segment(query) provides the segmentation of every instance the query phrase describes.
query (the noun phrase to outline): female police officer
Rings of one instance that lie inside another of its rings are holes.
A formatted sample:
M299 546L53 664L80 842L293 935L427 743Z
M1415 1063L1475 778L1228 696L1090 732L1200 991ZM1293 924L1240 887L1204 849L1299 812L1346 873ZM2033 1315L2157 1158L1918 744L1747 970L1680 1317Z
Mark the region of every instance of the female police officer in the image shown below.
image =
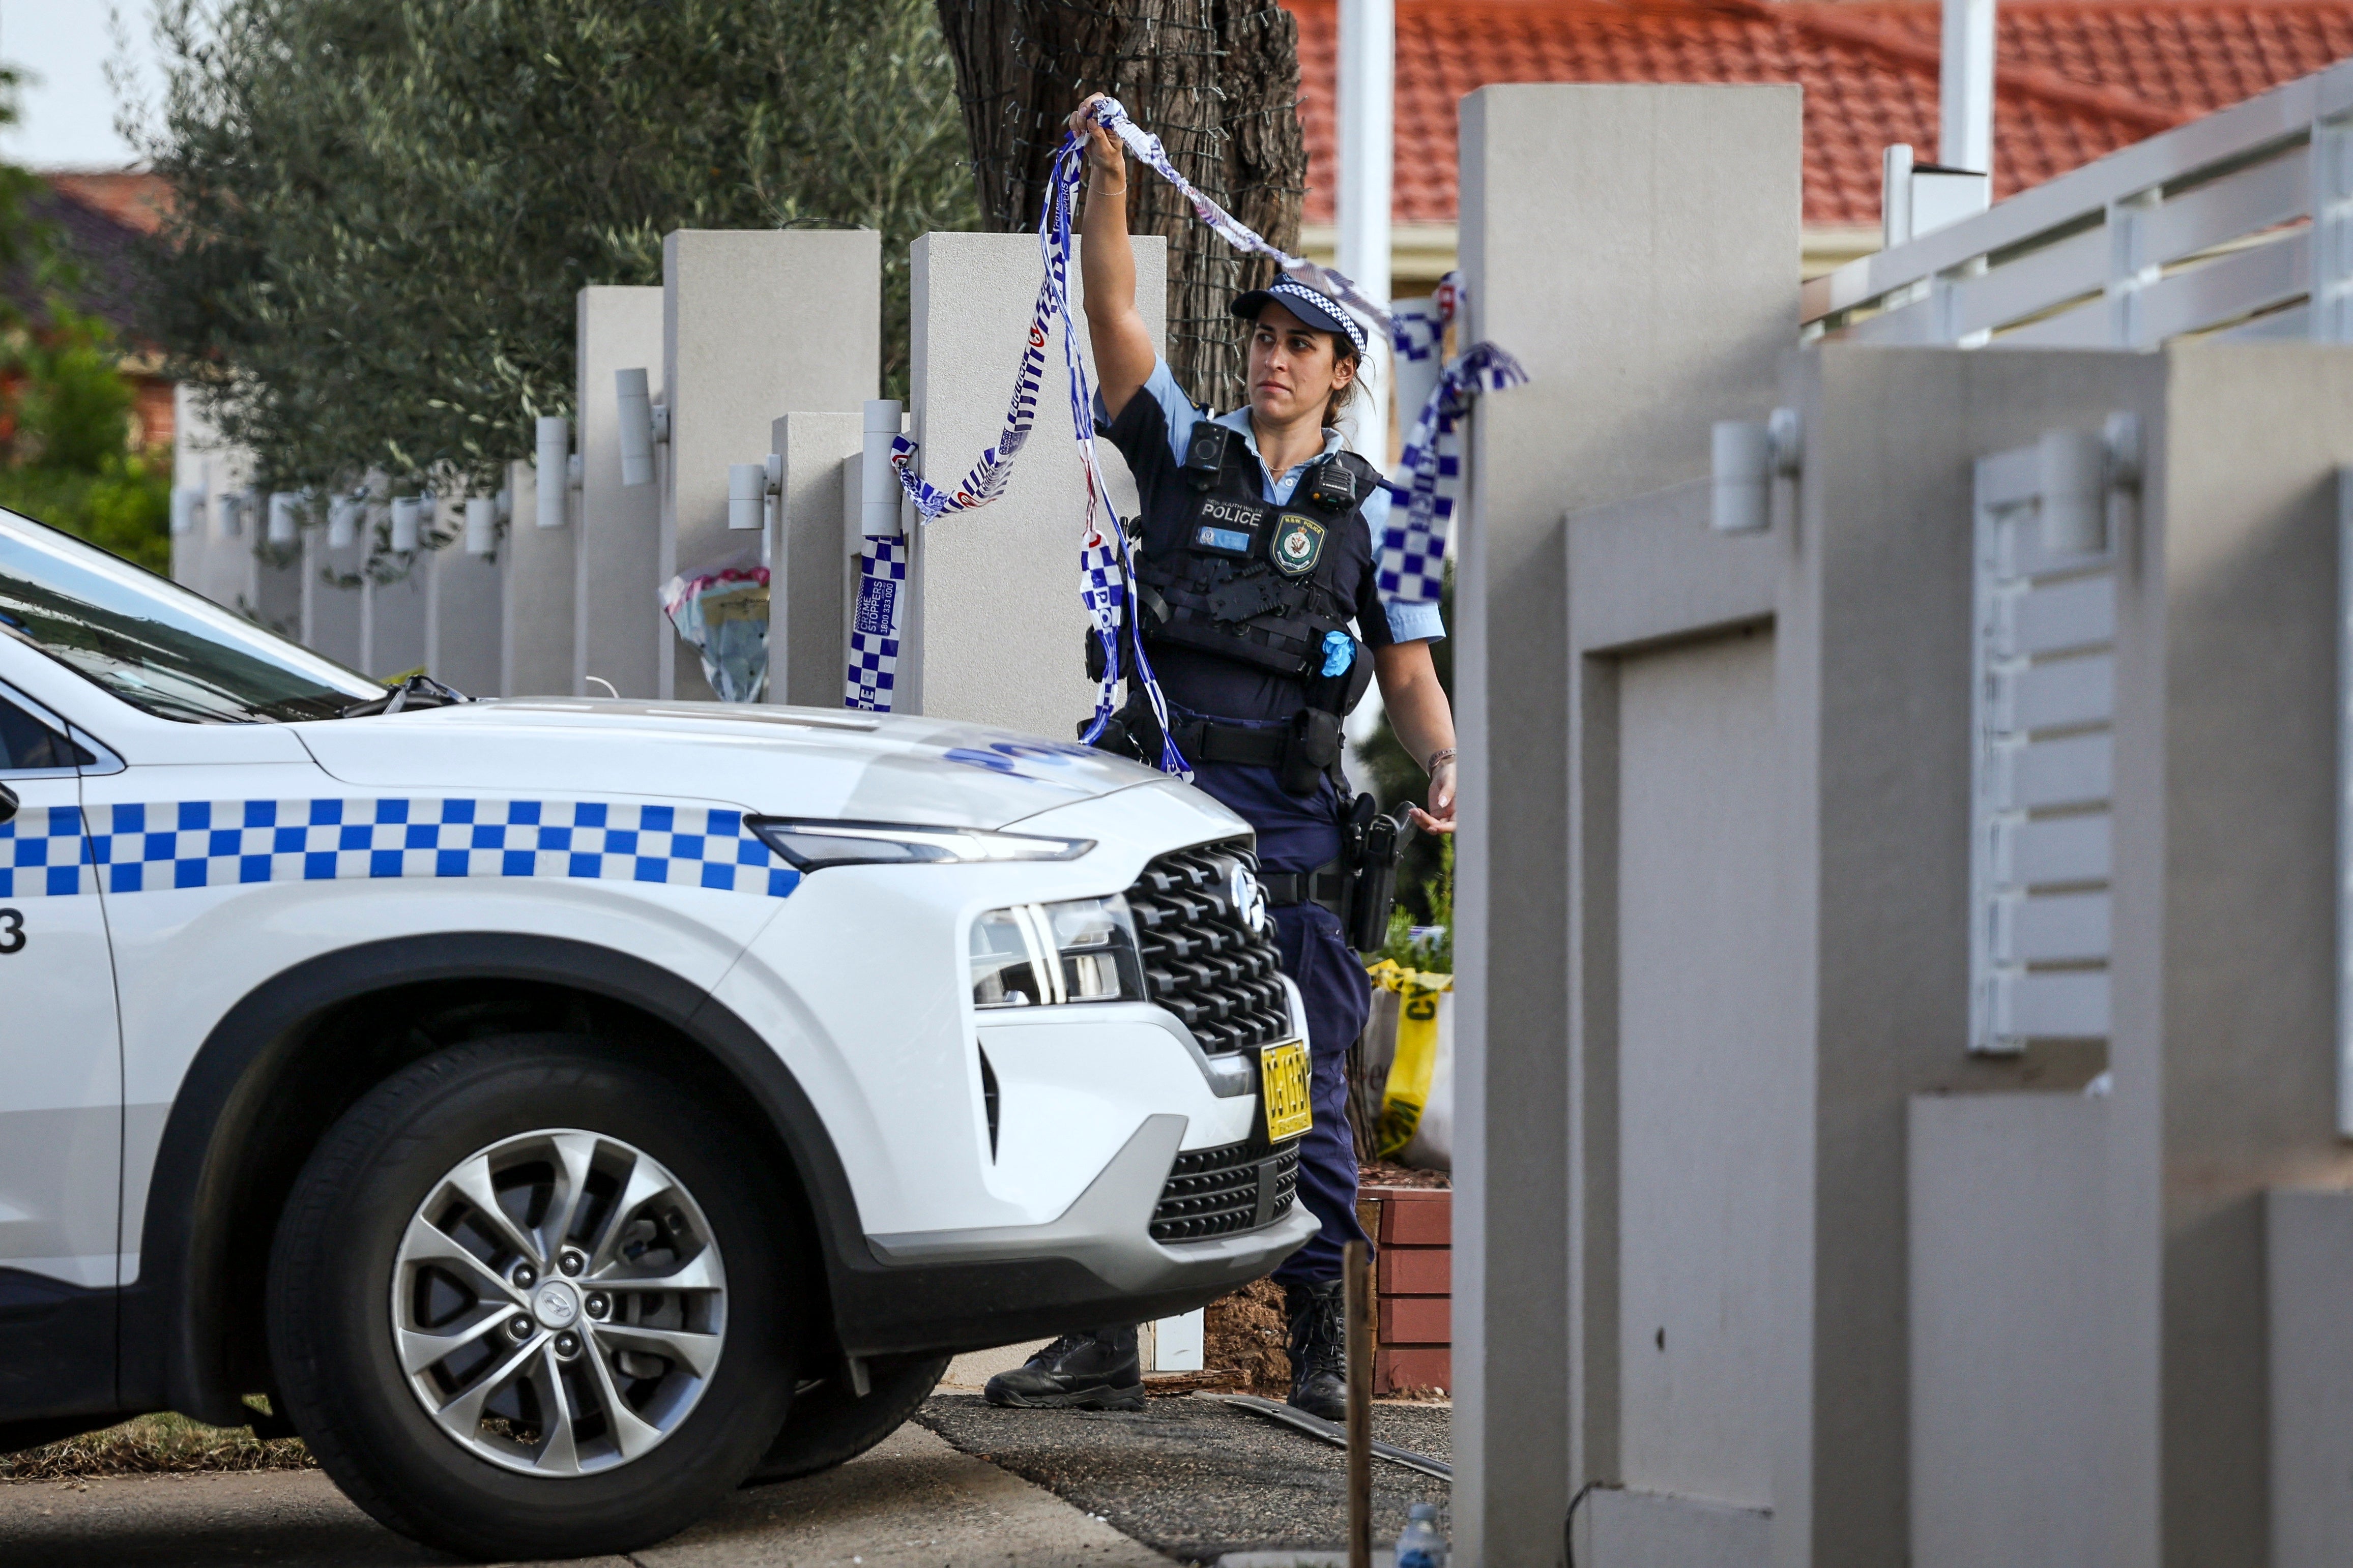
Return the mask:
M1309 1025L1314 1123L1301 1150L1299 1195L1322 1228L1275 1272L1287 1291L1294 1405L1334 1420L1345 1415L1341 1248L1365 1237L1356 1219L1356 1163L1345 1116L1345 1055L1369 1011L1368 982L1335 911L1345 879L1338 864L1349 798L1340 781L1340 718L1374 677L1397 735L1430 773L1430 809L1412 812L1424 831L1451 832L1455 790L1452 719L1428 648L1443 633L1435 605L1384 605L1374 589L1373 543L1388 509L1376 472L1329 428L1362 372L1366 331L1336 301L1289 278L1237 298L1230 310L1249 325L1248 407L1210 420L1191 405L1157 354L1136 303L1123 149L1088 116L1092 98L1070 121L1089 137L1090 182L1081 231L1084 296L1103 416L1138 482L1143 531L1134 603L1178 742L1201 786L1253 825L1283 971L1299 985ZM1143 1399L1134 1327L1067 1336L987 1386L997 1405L1136 1408ZM1131 732L1155 728L1132 686L1123 722ZM1157 733L1130 734L1145 759L1159 758Z

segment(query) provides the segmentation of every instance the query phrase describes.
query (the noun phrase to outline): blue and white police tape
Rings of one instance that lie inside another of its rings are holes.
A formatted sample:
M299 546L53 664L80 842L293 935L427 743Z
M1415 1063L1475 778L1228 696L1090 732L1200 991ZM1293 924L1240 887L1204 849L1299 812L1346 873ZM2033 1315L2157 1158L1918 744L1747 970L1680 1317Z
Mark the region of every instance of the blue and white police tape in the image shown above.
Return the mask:
M903 623L905 586L908 574L909 542L903 538L867 535L862 540L858 595L853 610L844 700L845 708L882 712L892 710Z
M281 882L396 879L530 878L622 881L785 897L797 887L801 875L744 826L743 812L727 808L575 801L392 798L157 802L27 811L0 827L0 898L73 896L100 889L113 895Z
M1527 380L1515 360L1490 343L1480 342L1445 364L1432 394L1402 444L1400 466L1412 476L1409 487L1388 486L1405 504L1392 507L1377 550L1377 587L1384 601L1433 603L1441 596L1444 560L1456 503L1461 465L1457 424L1475 393L1505 389Z
M1405 486L1384 480L1393 498L1407 504L1402 517L1394 508L1377 547L1377 587L1385 600L1435 603L1441 592L1444 557L1461 468L1454 425L1477 392L1503 390L1528 380L1524 370L1508 353L1491 343L1480 342L1446 364L1401 448L1400 467L1411 476ZM1440 354L1445 331L1463 303L1459 274L1448 273L1434 294L1431 316L1393 317L1386 308L1364 296L1345 275L1272 246L1191 185L1173 163L1158 138L1135 125L1114 99L1097 100L1094 120L1188 198L1199 217L1236 248L1271 258L1288 275L1351 308L1387 333L1398 358L1417 363Z
M1071 214L1083 172L1083 141L1068 133L1054 161L1038 230L1043 274L1003 428L953 492L941 490L915 471L919 448L903 436L893 439L893 467L922 522L987 505L1002 493L1015 458L1034 428L1049 336L1059 322L1063 343L1073 429L1086 485L1079 592L1105 658L1093 713L1081 738L1091 742L1100 736L1114 716L1114 695L1127 671L1121 654L1124 640L1133 657L1135 679L1156 716L1164 740L1159 765L1166 772L1190 778L1189 765L1171 739L1166 700L1125 607L1133 564L1128 540L1111 507L1093 438L1092 391L1071 321L1068 281L1072 246Z

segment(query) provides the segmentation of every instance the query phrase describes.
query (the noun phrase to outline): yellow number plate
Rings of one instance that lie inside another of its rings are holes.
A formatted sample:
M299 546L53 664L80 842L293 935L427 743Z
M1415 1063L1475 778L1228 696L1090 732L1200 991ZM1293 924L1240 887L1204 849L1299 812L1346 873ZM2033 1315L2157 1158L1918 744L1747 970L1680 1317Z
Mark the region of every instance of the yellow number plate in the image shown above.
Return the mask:
M1269 1140L1279 1142L1305 1132L1314 1125L1310 1092L1310 1061L1307 1045L1300 1040L1261 1048L1261 1084Z

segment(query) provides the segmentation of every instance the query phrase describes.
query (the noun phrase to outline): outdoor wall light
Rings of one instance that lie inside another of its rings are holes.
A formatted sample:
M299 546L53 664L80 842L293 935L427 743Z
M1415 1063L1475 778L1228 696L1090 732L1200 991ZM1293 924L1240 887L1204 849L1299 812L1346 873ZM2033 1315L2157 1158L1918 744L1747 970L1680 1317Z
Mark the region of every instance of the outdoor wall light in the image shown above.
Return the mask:
M768 479L766 465L763 463L733 463L729 466L727 512L727 526L730 531L757 531L764 522L764 503L767 493Z
M390 547L396 552L414 553L420 546L423 516L427 504L424 497L400 497L391 500Z
M633 488L654 482L653 449L656 443L666 443L670 438L668 405L651 399L648 371L640 368L616 370L623 484Z
M892 459L892 443L902 433L903 405L897 399L867 400L863 405L863 445L860 472L861 534L871 537L893 537L901 533L902 491Z
M2047 430L2039 441L2041 537L2044 551L2060 555L2097 553L2107 547L2110 497L2138 484L2141 461L2141 433L2137 416L2128 413L2111 414L2100 432L2069 428Z
M1767 531L1771 519L1771 483L1776 477L1795 478L1799 467L1800 443L1799 416L1795 408L1775 408L1767 422L1719 421L1713 424L1711 447L1713 488L1710 525L1720 533L1746 533Z
M350 549L355 543L361 502L355 495L331 495L328 510L327 543L330 550Z
M536 423L534 467L536 488L536 526L543 529L562 528L567 520L567 492L580 485L581 467L579 457L572 454L570 421L563 416L540 416Z
M464 548L467 554L480 558L491 556L495 552L499 510L497 498L490 496L470 496L464 502Z
M781 489L783 458L781 453L770 453L763 462L729 465L728 526L730 531L765 530L775 519L775 507Z
M170 531L174 536L190 534L199 528L206 511L206 494L203 487L175 487L172 495Z

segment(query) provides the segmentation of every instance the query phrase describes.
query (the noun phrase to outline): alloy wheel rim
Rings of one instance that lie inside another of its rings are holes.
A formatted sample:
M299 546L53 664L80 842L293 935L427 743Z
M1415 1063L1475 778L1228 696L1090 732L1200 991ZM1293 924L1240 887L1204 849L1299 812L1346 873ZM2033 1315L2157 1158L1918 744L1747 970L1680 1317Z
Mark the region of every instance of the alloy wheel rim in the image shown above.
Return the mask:
M608 1471L644 1457L679 1428L708 1386L723 1348L727 1300L723 1263L709 1224L687 1187L659 1162L618 1138L572 1129L543 1129L502 1140L470 1155L436 1181L408 1223L396 1256L392 1284L392 1351L407 1384L439 1429L472 1455L508 1469L553 1479Z

